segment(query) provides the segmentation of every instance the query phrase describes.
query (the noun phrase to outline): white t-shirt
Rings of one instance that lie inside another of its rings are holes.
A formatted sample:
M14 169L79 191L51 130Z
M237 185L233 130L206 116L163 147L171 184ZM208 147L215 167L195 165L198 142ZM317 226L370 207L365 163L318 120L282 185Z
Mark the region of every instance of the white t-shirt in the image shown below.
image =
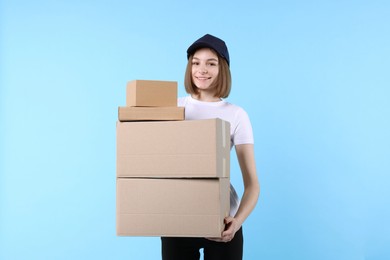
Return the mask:
M178 98L178 106L185 107L185 120L195 120L215 118L219 118L230 123L231 149L234 145L245 144L253 144L254 142L252 127L250 120L245 110L238 106L222 100L217 102L206 102L197 100L189 96ZM234 217L238 209L240 202L240 200L233 186L231 184L230 201L230 216Z

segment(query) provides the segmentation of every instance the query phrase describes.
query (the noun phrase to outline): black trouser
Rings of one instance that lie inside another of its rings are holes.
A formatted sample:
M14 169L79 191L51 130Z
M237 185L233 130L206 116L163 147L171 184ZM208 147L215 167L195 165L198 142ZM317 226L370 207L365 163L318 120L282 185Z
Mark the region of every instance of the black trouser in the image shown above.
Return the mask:
M200 256L199 250L204 247L204 260L241 260L243 255L243 240L242 229L240 228L236 233L233 239L229 242L217 242L213 241L203 238L192 238L170 237L162 237L162 260L199 260Z

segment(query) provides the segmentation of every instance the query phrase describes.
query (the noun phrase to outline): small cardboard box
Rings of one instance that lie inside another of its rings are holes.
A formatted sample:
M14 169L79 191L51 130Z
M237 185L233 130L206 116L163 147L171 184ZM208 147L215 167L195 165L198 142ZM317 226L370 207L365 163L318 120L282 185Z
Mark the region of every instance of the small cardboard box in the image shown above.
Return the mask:
M118 117L119 121L123 122L128 121L176 121L184 120L184 107L118 107Z
M221 234L224 229L224 218L229 215L230 201L230 183L229 178L199 179L157 179L117 178L116 223L118 236L164 236L187 237L221 237Z
M117 177L147 177L180 178L210 178L229 177L230 171L230 124L226 121L218 119L214 119L179 121L151 122L117 122Z
M140 80L135 80L127 83L126 94L126 106L155 106L159 107L170 106L177 106L177 82L171 81L162 81Z

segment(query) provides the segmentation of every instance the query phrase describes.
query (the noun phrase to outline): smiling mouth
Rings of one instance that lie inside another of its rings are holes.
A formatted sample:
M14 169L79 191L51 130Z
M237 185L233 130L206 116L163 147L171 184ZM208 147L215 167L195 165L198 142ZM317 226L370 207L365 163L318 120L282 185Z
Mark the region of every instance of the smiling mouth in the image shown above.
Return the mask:
M207 80L211 79L211 77L197 77L198 80Z

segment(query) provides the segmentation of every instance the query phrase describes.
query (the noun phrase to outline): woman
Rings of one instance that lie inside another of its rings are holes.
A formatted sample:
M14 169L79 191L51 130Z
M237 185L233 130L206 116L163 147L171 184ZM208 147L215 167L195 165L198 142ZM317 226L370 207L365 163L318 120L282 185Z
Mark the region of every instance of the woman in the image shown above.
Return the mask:
M211 259L235 260L242 259L243 249L242 224L252 211L257 203L260 189L256 171L254 152L252 127L247 113L240 107L222 100L229 95L231 87L230 60L228 50L224 41L214 36L207 34L191 44L187 51L188 62L185 77L185 89L189 95L178 100L178 106L185 106L185 120L192 120L214 118L220 118L231 123L231 146L235 148L242 174L244 186L244 191L241 203L232 185L230 197L231 205L230 216L224 219L226 226L221 238L182 238L162 237L162 255L164 260L173 260L178 259L183 260L200 259L199 249L204 247L204 259Z

